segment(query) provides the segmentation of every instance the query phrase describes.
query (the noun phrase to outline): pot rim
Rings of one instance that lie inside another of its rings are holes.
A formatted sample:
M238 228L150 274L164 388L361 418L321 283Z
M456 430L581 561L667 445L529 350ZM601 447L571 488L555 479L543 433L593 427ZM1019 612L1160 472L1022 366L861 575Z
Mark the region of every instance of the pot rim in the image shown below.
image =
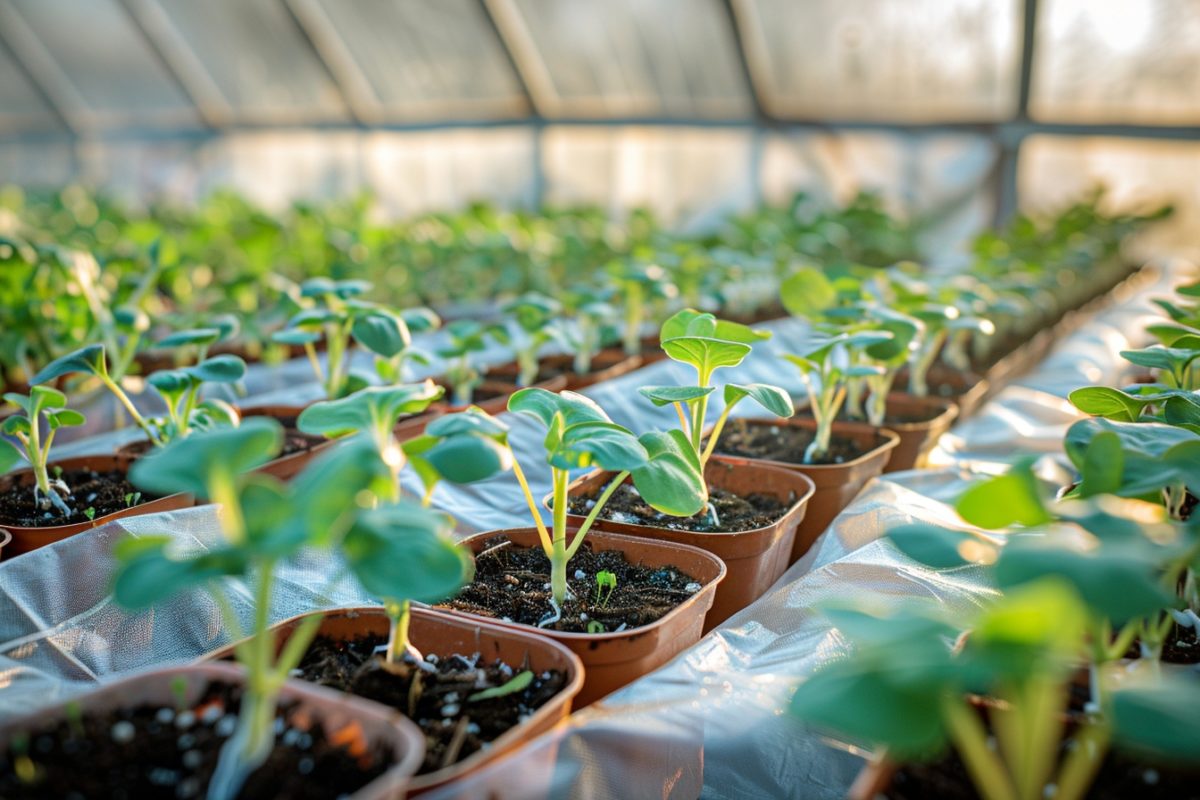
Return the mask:
M397 741L403 740L408 744L402 757L376 778L359 787L349 798L378 796L381 791L394 785L406 786L424 758L424 736L416 726L397 712L357 698L347 698L325 687L287 679L279 697L331 707L342 706L350 718L373 717L382 730L393 731ZM210 662L156 667L131 673L115 680L100 683L77 698L87 711L86 701L91 698L120 695L122 689L155 680L191 673L206 679L209 683L222 682L244 686L246 670L238 664ZM5 721L0 726L0 741L7 741L14 732L61 717L63 713L54 713L65 707L66 703L54 703ZM129 703L146 701L120 701L110 704L102 700L93 706L99 710L128 708ZM316 718L321 721L323 715L317 713Z
M665 625L707 595L715 595L716 587L726 578L727 568L722 559L699 547L668 541L638 537L598 530L589 530L586 540L595 541L591 537L596 536L603 540L615 540L617 544L636 544L640 546L687 552L717 565L718 569L716 576L704 583L699 591L679 603L666 614L652 622L618 632L607 632L594 634L541 629L525 623L503 621L466 611L448 610L452 613L499 624L533 631L538 635L569 641L587 642L620 640L642 635ZM527 526L489 530L477 533L463 539L460 543L468 546L473 542L484 542L488 538L515 532L538 534L536 527ZM578 526L568 526L568 534L576 530Z
M789 505L784 513L770 524L740 531L693 531L665 528L661 526L636 523L619 523L648 531L667 530L673 533L691 534L707 537L738 538L763 533L784 524L794 515L805 507L815 494L816 488L815 483L807 475L778 466L776 462L736 456L727 456L714 453L710 459L720 463L735 464L787 474L789 480L801 479L806 486L805 492ZM613 475L615 471L595 469L573 480L568 486L568 497L572 489L600 475ZM543 507L552 511L553 493L548 493L543 499ZM568 519L572 518L583 520L587 516L573 513L568 509Z
M886 423L881 429L885 428L897 432L903 431L908 432L935 427L941 424L951 424L960 416L960 406L950 398L928 396L922 397L903 392L893 392L888 395L889 404L895 399L905 402L916 401L941 408L940 413L924 421L910 422Z
M887 440L873 447L864 453L848 461L832 464L810 464L786 462L773 459L731 456L737 458L744 458L761 464L794 471L798 469L830 471L856 467L868 462L877 457L882 453L889 453L899 445L901 436L889 427L876 428L864 422L838 420L833 423L833 431L836 436L839 430L851 435L868 433L883 437ZM788 419L740 418L733 420L755 425L781 425L806 428L816 426L815 420L793 417ZM714 451L714 456L723 454L719 454Z
M188 493L177 492L112 512L85 522L69 523L47 526L28 526L0 523L0 531L9 532L9 539L0 544L0 548L12 541L11 533L37 532L51 535L62 534L74 535L74 529L81 525L85 526L81 531L94 528L119 518L134 515L125 513L130 512L167 501L175 502L192 496ZM49 462L47 468L58 466L65 469L73 467L83 467L98 459L109 461L114 469L128 469L129 456L114 454L98 454L71 457ZM31 467L0 475L0 492L5 492L12 488L14 482L25 476L30 476L34 473ZM138 514L159 513L152 509L147 509Z

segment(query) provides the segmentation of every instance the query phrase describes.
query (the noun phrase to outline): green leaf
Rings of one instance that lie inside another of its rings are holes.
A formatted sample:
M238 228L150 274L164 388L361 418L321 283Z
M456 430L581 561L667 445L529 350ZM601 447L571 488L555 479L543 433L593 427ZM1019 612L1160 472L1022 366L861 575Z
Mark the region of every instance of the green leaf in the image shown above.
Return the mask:
M444 389L428 380L422 383L366 388L344 398L316 403L304 409L297 421L297 426L302 432L335 438L357 432L372 430L376 420L389 429L394 427L402 415L423 412L433 402L442 396Z
M298 346L316 343L322 338L320 332L295 329L285 329L287 330L277 331L271 335L272 341L284 345L293 345Z
M1119 421L1130 422L1137 421L1148 401L1133 397L1118 389L1100 386L1094 386L1074 390L1068 396L1069 402L1082 412L1095 416Z
M103 345L95 344L82 348L53 361L36 374L30 382L35 385L48 382L62 376L74 373L99 374L106 373L105 349Z
M738 366L751 352L750 344L698 336L686 336L663 340L661 344L662 350L673 360L695 367L702 378L707 378L718 368Z
M836 304L838 298L836 289L823 272L814 268L806 267L800 269L784 280L780 287L781 300L785 308L790 314L811 319L817 318L828 309Z
M1044 578L1054 578L1067 582L1088 606L1117 626L1175 605L1176 597L1163 588L1158 578L1161 563L1155 546L1147 540L1128 544L1110 543L1098 547L1065 537L1047 537L1031 535L1013 536L1002 550L994 570L997 585L1006 591Z
M23 453L15 443L5 441L0 443L0 475L13 469L24 461ZM3 433L10 434L13 432L7 430L8 424L14 418L9 418L5 423Z
M1093 438L1086 449L1080 471L1082 479L1079 488L1080 496L1086 497L1098 494L1110 494L1118 492L1121 486L1125 467L1124 454L1119 437L1114 432L1103 432Z
M687 403L707 396L717 389L713 386L704 387L696 386L653 386L639 388L638 392L659 407L665 406L676 402Z
M352 326L352 335L360 345L385 358L392 358L406 349L411 343L411 334L403 319L398 316L383 310L377 310L355 317Z
M795 412L790 395L784 390L778 387L766 384L756 383L743 385L735 384L726 384L724 391L724 400L727 407L735 404L747 396L764 409L778 417L787 418L793 416Z
M259 556L271 558L283 558L293 554L307 542L309 530L303 522L292 517L291 500L285 485L270 475L252 473L243 477L239 493L242 514L246 528L246 545Z
M305 467L290 483L292 518L306 530L305 538L319 547L337 541L343 531L360 513L360 497L367 493L383 498L390 492L393 484L393 474L370 439L363 436L357 436L339 443L322 453Z
M983 537L969 532L955 530L931 524L911 523L890 528L885 535L901 552L916 561L936 570L950 569L970 565L995 563L1000 550L996 545Z
M445 514L405 502L363 513L347 533L342 544L348 566L366 590L379 598L391 601L439 602L454 594L473 577L474 567L469 551L452 541L453 519Z
M557 441L547 441L548 461L555 467L568 470L579 468L594 467L604 470L620 471L633 470L645 464L648 457L645 449L629 430L610 422L592 422L588 421L564 427L556 437Z
M426 426L426 433L432 436L442 438L464 433L471 433L492 438L502 443L506 442L509 429L505 423L477 407L472 407L462 412L440 416Z
M228 548L207 551L185 559L172 558L164 552L170 537L151 537L141 541L137 547L127 547L118 556L121 562L115 577L113 589L114 599L119 605L132 610L146 608L163 601L185 590L200 587L218 577L244 574L248 565L243 552Z
M430 478L437 477L458 484L467 484L490 478L511 468L513 456L506 444L496 438L468 433L457 433L440 438L428 435L406 442L402 447L426 485L430 485ZM423 465L428 465L430 471L423 472Z
M708 501L708 488L702 472L698 455L686 436L679 429L666 432L652 432L643 434L638 440L649 457L644 465L632 470L632 479L642 498L655 509L669 515L685 517L698 513Z
M75 410L69 409L63 409L46 414L46 418L52 430L56 430L65 427L75 427L85 424L86 418L83 414Z
M549 427L556 414L561 414L566 427L584 422L598 422L611 423L611 419L593 400L575 392L567 391L556 393L541 388L531 387L516 391L508 400L507 409L512 412L525 414L541 421L544 426Z
M1046 509L1044 493L1028 462L1019 462L1012 467L1008 473L974 484L965 491L956 504L956 510L967 522L985 529L1000 529L1016 524L1032 527L1048 523L1052 518Z
M184 346L200 346L209 345L219 340L221 336L221 330L214 327L207 327L203 328L190 329L173 332L157 342L154 347L161 348L172 348Z
M1162 681L1117 688L1112 694L1112 713L1114 742L1120 747L1159 759L1195 764L1200 760L1200 727L1195 723L1200 717L1200 692L1195 678L1178 675L1164 674Z
M235 383L244 377L246 370L246 364L240 357L228 354L224 354L209 358L194 366L186 368L185 371L200 381L214 383Z
M184 491L203 499L209 499L209 487L212 480L248 472L266 463L278 454L283 442L283 427L274 419L267 417L250 417L238 427L213 429L200 436L191 436L172 442L159 450L137 460L129 470L129 480L141 490L163 495Z
M1135 365L1172 372L1179 371L1186 368L1191 362L1200 357L1200 350L1171 347L1153 346L1145 349L1120 351L1120 355ZM1183 337L1180 342L1186 341L1188 337Z

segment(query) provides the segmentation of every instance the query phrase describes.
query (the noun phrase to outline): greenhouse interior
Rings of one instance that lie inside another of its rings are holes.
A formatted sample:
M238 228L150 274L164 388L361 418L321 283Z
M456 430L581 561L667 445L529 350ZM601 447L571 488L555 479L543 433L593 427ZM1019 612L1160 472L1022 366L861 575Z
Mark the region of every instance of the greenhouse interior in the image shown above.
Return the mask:
M1200 799L1200 475L1200 3L1173 0L0 0L0 798L306 798L959 800Z

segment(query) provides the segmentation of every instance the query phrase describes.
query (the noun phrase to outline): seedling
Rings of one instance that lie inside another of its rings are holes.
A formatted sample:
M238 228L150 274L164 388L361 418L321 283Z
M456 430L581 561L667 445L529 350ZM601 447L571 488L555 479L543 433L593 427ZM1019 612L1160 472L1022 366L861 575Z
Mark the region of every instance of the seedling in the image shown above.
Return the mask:
M441 326L441 319L430 309L422 307L402 310L399 314L379 313L365 315L356 319L352 331L355 341L375 354L375 370L380 379L387 385L401 383L409 379L410 364L428 365L432 360L431 355L412 343L412 334L435 330Z
M0 474L15 467L23 455L28 462L34 475L34 494L36 506L44 510L53 509L63 516L69 516L71 512L63 499L71 496L71 489L61 480L62 468L56 468L54 480L49 477L47 466L55 433L61 428L83 425L86 420L83 414L67 407L67 397L62 393L46 386L32 386L29 396L7 392L3 397L5 401L17 406L21 411L7 418L0 427L0 433L17 438L20 448L10 442L11 447L0 447ZM47 428L43 439L43 422Z
M94 507L88 507L83 512L89 521L93 521L96 515L96 511Z
M696 451L680 431L646 433L639 438L625 428L615 424L595 402L582 395L567 391L557 394L538 388L525 388L514 393L507 404L510 412L525 414L541 423L547 431L543 446L551 473L553 521L547 528L519 461L510 450L512 469L526 499L543 550L551 565L552 613L539 624L546 626L560 618L562 603L568 598L567 564L582 545L595 520L618 487L631 475L641 498L658 511L675 516L691 516L704 507L708 495ZM598 498L580 528L568 538L567 523L568 487L572 468L592 467L617 473Z
M1084 649L1084 612L1077 598L1064 585L1048 579L1009 593L978 613L961 648L953 651L948 643L957 640L960 628L934 604L914 604L882 616L856 610L828 610L829 619L855 646L849 658L834 661L801 684L792 701L792 711L811 724L834 731L854 741L885 747L889 758L900 763L936 756L949 742L965 764L972 784L984 800L1040 800L1050 784L1059 800L1081 799L1103 758L1109 732L1104 720L1083 719L1075 733L1076 744L1060 763L1057 755L1063 734L1061 718L1076 657ZM967 699L968 693L986 691L1004 704L986 712L997 746L989 746L989 731ZM898 652L903 652L903 670L897 670Z
M854 363L851 351L886 345L892 341L893 335L889 330L859 332L819 333L806 342L798 353L785 354L785 358L799 368L808 394L810 410L816 423L814 438L805 451L804 463L818 463L827 458L832 440L833 426L846 398L848 385L853 381L874 378L881 383L887 371L881 366Z
M282 344L303 346L317 381L324 387L326 399L338 399L368 385L369 379L350 370L350 347L353 340L389 362L399 358L399 363L391 369L400 369L404 361L403 353L412 344L407 324L399 314L384 306L358 299L373 287L369 282L358 280L333 281L327 278L313 278L300 285L300 298L312 304L293 316L285 329L272 335L272 340ZM323 365L317 353L316 343L323 339L326 346L326 359Z
M488 337L494 338L505 344L508 340L507 331L503 326L483 324L473 320L458 320L445 327L450 339L449 345L438 350L437 354L448 362L445 372L445 378L452 388L453 402L457 407L471 405L474 389L481 381L480 372L472 362L472 354L486 350Z
M421 510L409 504L398 506L411 516L388 519L388 529L398 536L411 526L425 527L447 537L453 532L453 520L445 515L428 511L436 485L444 478L464 483L486 479L508 467L507 451L497 445L495 439L506 437L507 429L494 419L466 413L438 419L442 426L406 442L398 442L393 432L400 417L421 412L442 396L443 388L427 381L421 384L366 388L339 400L319 402L305 409L296 423L301 431L336 438L355 436L372 444L380 461L388 467L389 480L375 491L380 499L395 504L401 501L400 473L406 462L411 462L424 487ZM389 662L399 662L411 648L407 637L412 605L408 599L380 594L392 623L386 657ZM387 586L386 578L377 580L362 570L386 568L381 565L370 565L364 560L359 568L364 586ZM369 542L381 533L368 526L358 533L360 542ZM437 453L431 461L427 455L437 448ZM445 474L438 469L439 464L447 470Z
M596 634L605 633L607 629L603 623L597 620L589 620L585 630L590 634Z
M167 335L154 344L154 349L167 349L176 350L181 356L187 352L195 355L188 360L195 365L207 360L209 349L215 344L228 340L237 335L240 330L240 322L231 314L214 315L209 325L175 331ZM175 363L182 364L182 358Z
M634 260L612 262L607 268L607 273L614 285L615 299L623 310L622 337L623 349L627 355L638 355L641 351L642 330L645 323L647 307L652 301L677 297L678 289L669 280L666 272L661 266Z
M124 500L126 507L131 507L140 502L143 493L134 491L136 492L125 493Z
M96 375L122 405L155 446L161 446L176 439L185 437L195 428L236 425L239 418L237 413L229 404L217 399L199 400L199 393L204 383L235 383L245 375L246 365L239 357L231 355L213 356L193 366L155 372L146 379L166 404L167 416L163 419L145 418L136 408L122 387L108 375L106 351L103 345L91 345L54 361L35 376L33 383L41 384L70 373L84 373Z
M782 388L766 384L725 384L723 390L725 405L714 426L706 447L703 442L709 397L718 388L712 384L713 374L720 368L737 366L751 353L753 343L767 339L770 335L733 322L719 320L711 314L686 309L677 313L663 324L660 335L662 349L673 360L692 366L696 371L696 384L689 386L658 386L640 388L639 392L657 406L674 405L680 421L679 440L689 444L702 474L731 412L742 400L749 398L774 415L783 418L791 417L795 412L790 397Z
M1120 351L1121 356L1135 365L1157 370L1165 385L1171 388L1193 391L1200 388L1200 378L1196 377L1194 364L1200 357L1200 335L1186 334L1175 339L1170 347L1155 345L1144 349Z
M617 313L615 308L605 300L602 294L583 289L572 292L571 326L563 326L563 339L575 352L573 367L574 372L583 376L590 372L593 360L602 347L616 335L612 325Z
M924 326L924 335L916 340L912 349L909 364L909 393L923 398L929 394L928 373L951 336L966 332L978 335L994 335L995 325L988 319L965 314L953 302L957 293L948 286L945 291L938 292L921 282L906 280L902 270L906 265L902 264L892 275L894 287L899 294L898 309L922 322Z
M555 341L566 343L565 332L558 317L562 312L562 306L555 299L533 292L525 294L503 306L502 310L511 317L520 333L514 347L519 370L517 384L522 387L530 386L537 382L540 351L548 344Z
M602 606L606 606L617 586L617 579L615 574L606 570L601 570L595 575L596 587L595 604Z
M878 369L865 375L863 379L869 391L866 407L867 420L872 426L882 427L886 420L887 400L899 372L908 360L911 350L920 340L924 331L924 325L919 319L881 307L869 310L876 323L862 333L879 332L891 334L890 338L862 346L861 351L863 360Z
M120 563L113 588L117 602L130 609L145 609L183 590L203 588L211 593L233 638L242 641L244 633L225 583L234 578L251 582L253 602L251 635L236 646L236 658L248 671L236 731L224 746L209 788L209 798L227 800L237 796L247 776L264 762L273 749L276 708L281 688L316 634L321 618L315 614L296 627L286 645L278 652L269 629L277 566L309 546L338 551L363 587L380 597L435 602L457 591L469 571L470 559L448 538L449 518L413 505L390 505L368 511L358 503L363 492L384 494L392 476L371 442L358 436L316 459L288 485L254 470L276 456L282 444L282 427L270 418L251 418L238 428L217 429L202 437L184 438L133 464L129 479L146 491L164 494L187 492L222 505L223 544L183 555L173 551L171 535L131 537L120 542L117 553Z
M471 703L503 697L523 691L531 684L534 677L533 671L524 670L500 686L487 689L468 695L467 702Z

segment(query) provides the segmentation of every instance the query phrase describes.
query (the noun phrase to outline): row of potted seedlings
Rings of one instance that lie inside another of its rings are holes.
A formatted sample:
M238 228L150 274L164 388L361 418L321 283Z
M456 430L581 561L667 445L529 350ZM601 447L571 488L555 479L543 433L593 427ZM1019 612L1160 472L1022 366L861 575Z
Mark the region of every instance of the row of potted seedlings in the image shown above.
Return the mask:
M825 609L830 620L852 646L849 658L831 663L799 686L792 705L800 718L845 740L875 747L877 753L851 790L852 798L974 796L997 800L1191 796L1200 764L1200 637L1200 528L1193 513L1200 488L1200 284L1177 288L1177 298L1157 301L1169 318L1147 328L1156 344L1121 353L1133 366L1147 371L1138 383L1122 388L1095 386L1075 390L1068 399L1088 416L1069 427L1063 445L1077 478L1053 494L1027 461L967 489L955 506L972 531L913 523L889 530L885 536L907 555L933 570L979 569L999 592L966 618L950 616L942 605L915 600L902 607L847 606Z

